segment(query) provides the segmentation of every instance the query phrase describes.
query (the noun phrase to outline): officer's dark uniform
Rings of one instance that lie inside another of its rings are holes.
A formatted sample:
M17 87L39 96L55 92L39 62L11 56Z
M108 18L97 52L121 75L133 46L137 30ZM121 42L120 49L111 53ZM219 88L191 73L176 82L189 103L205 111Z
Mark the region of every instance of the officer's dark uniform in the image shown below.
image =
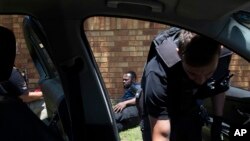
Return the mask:
M1 83L2 90L1 88L0 93L0 94L4 95L4 93L6 93L5 95L7 94L8 96L12 96L16 97L17 95L17 97L23 94L27 94L28 92L28 88L24 78L23 77L17 68L13 67L11 75L8 81L4 82Z
M212 78L208 80L204 85L198 86L191 81L183 70L181 62L176 50L177 46L172 39L168 39L156 48L159 54L154 57L150 60L145 68L143 77L142 82L142 87L144 94L146 103L144 109L146 113L144 117L148 114L154 118L166 120L171 118L171 135L170 141L201 141L201 128L204 122L200 115L200 103L199 99L210 97L214 95L228 90L229 71L228 68L232 53L228 50L224 48L221 52L221 55L217 69ZM150 135L143 141L150 141ZM167 47L167 52L162 48ZM143 129L147 132L148 129Z

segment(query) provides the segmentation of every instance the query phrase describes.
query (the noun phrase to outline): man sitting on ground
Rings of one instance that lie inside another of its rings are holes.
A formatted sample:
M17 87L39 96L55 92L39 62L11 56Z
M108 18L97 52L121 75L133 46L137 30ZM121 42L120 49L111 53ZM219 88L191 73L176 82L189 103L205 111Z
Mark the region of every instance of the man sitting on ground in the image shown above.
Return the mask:
M120 132L136 126L139 125L140 119L139 117L137 108L135 104L136 104L136 100L135 96L137 92L140 88L140 84L136 83L136 73L133 71L129 71L123 75L123 82L124 90L124 94L120 102L114 106L115 118L118 130Z

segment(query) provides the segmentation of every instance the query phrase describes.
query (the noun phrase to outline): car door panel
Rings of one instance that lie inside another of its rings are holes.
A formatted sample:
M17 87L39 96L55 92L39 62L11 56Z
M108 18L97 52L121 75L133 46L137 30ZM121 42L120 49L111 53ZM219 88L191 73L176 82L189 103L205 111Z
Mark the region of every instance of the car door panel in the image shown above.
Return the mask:
M228 137L230 132L234 132L235 129L250 129L250 92L246 90L231 86L229 90L226 93L226 98L224 106L223 124L223 133L225 133ZM206 99L204 102L204 104L208 111L211 116L212 114L212 106L211 101L210 99Z

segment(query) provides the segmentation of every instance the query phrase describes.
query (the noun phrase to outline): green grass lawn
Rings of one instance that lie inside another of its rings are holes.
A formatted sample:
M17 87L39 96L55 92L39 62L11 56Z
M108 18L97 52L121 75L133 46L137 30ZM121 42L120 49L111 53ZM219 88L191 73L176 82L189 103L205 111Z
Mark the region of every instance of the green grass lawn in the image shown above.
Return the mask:
M121 141L142 141L142 138L140 128L138 125L137 127L129 129L125 131L119 133ZM201 141L210 141L210 130L206 127L204 127L203 130L203 140ZM226 141L228 141L228 139L226 138L223 139Z
M142 138L140 128L138 125L137 127L129 129L125 131L123 131L119 133L121 141L142 141Z
M121 141L142 141L142 138L140 128L138 125L137 127L129 129L125 131L123 131L119 133ZM210 139L210 135L209 137L210 132L208 128L204 127L206 128L203 128L203 140L201 141L209 141Z

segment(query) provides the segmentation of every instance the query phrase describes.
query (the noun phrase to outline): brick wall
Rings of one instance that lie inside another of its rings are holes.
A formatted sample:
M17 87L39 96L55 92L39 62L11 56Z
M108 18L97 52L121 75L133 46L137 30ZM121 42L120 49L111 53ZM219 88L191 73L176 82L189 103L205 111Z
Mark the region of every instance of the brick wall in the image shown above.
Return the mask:
M154 23L128 19L115 18L103 17L96 17L88 19L86 23L85 21L84 27L87 32L86 33L90 42L90 45L94 53L94 55L99 66L105 83L111 97L115 99L119 99L123 93L122 77L125 72L129 70L133 70L137 73L138 81L139 82L141 77L145 61L147 57L150 44L154 36L161 30L166 28L166 26Z
M140 82L140 79L148 52L151 41L156 34L167 27L167 26L150 22L147 22L136 20L118 18L100 17L94 17L87 20L84 24L84 28L88 37L92 49L97 62L99 66L106 86L111 97L111 98L116 99L120 98L123 92L122 83L122 74L129 70L134 70L137 74ZM24 38L22 28L22 22L23 16L19 16L15 15L8 16L0 15L0 25L7 27L13 30L15 34L17 41L17 55L15 64L22 70L27 70L29 79L29 84L31 88L35 88L39 79L39 76L35 68L31 58L28 52ZM237 55L233 55L230 69L235 75L232 80L232 85L250 90L250 78L248 77L250 74L250 68L249 63L243 60Z
M230 66L230 70L234 75L231 82L232 86L234 86L249 90L250 90L250 67L249 62L248 62L240 57L240 56L234 54L232 57Z

